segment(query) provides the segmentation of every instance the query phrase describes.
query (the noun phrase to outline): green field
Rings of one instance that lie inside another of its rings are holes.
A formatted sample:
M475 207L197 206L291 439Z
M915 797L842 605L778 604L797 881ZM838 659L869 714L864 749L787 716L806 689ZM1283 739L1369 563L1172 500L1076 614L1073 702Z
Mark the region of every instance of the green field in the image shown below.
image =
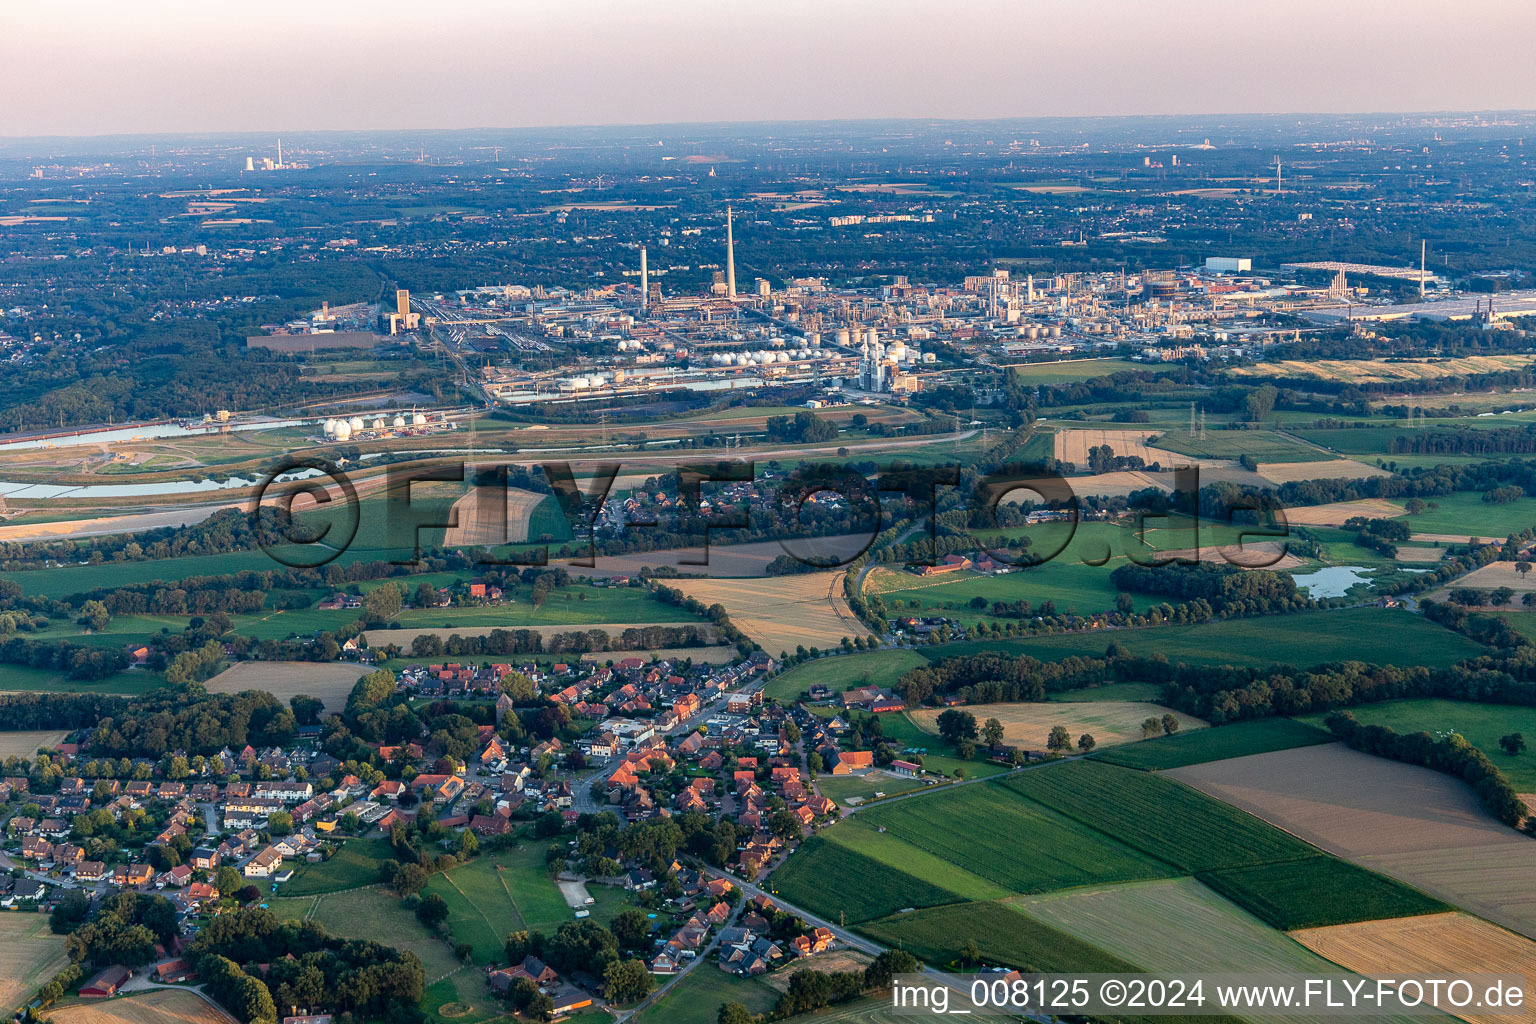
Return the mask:
M842 805L848 806L851 798L863 801L871 799L878 793L890 796L921 788L926 784L919 779L903 778L880 774L867 777L857 776L834 776L824 774L817 779L817 788L821 794Z
M1132 371L1171 372L1176 368L1113 358L1101 358L1013 364L1011 370L1023 385L1050 385L1083 381L1119 372Z
M1333 736L1324 730L1286 718L1264 718L1153 739L1125 745L1094 756L1098 759L1120 766L1144 770L1159 770L1333 741Z
M970 641L915 649L930 662L957 655L991 651L1030 655L1049 662L1076 656L1102 657L1108 644L1117 643L1137 655L1166 657L1170 662L1203 665L1230 664L1259 667L1277 663L1305 666L1350 659L1373 663L1444 667L1484 652L1479 644L1404 610L1358 607L1219 621L1195 625L1097 631L1028 638Z
M902 751L922 751L922 763L925 771L952 777L974 778L998 774L1009 770L1007 766L991 763L980 759L983 755L979 753L971 760L962 760L951 743L938 736L924 732L901 712L878 715L884 736Z
M314 920L332 934L347 938L368 939L385 943L414 953L421 959L428 979L439 977L458 969L460 965L447 942L431 933L399 899L380 883L364 887L317 896L280 898L269 901L272 910L282 918L294 920Z
M1236 460L1245 455L1251 455L1258 463L1271 463L1325 461L1336 457L1296 438L1269 430L1208 430L1204 439L1191 437L1186 429L1169 431L1158 438L1153 447L1198 458Z
M1456 492L1426 500L1431 507L1407 517L1406 521L1414 533L1428 533L1458 536L1489 536L1501 538L1536 526L1536 498L1525 497L1502 505L1483 502L1480 493Z
M771 891L821 917L853 923L886 916L908 907L925 907L960 902L969 897L850 849L829 837L842 825L810 837L774 871L770 881ZM962 876L950 877L948 871L939 877L954 884L965 881ZM834 879L857 880L855 885L839 885L829 882ZM919 869L930 865L918 864Z
M165 685L163 677L146 669L133 669L98 680L71 680L66 673L54 670L6 664L0 664L0 692L20 692L29 691L44 692L116 694L134 696L141 695Z
M968 942L975 942L987 963L1016 967L1026 971L1054 971L1129 972L1134 966L1067 932L1025 915L1000 902L976 902L897 915L867 924L861 930L884 944L908 950L931 966L945 966L957 958Z
M1499 747L1499 738L1512 733L1520 733L1532 747L1536 747L1536 707L1490 704L1438 699L1408 699L1358 705L1347 709L1363 724L1387 726L1402 735L1424 732L1440 737L1455 731L1486 754L1508 778L1518 792L1536 792L1536 750L1529 749L1512 757ZM1326 715L1304 716L1301 721L1320 727Z
M1444 912L1453 908L1400 882L1339 859L1325 856L1199 874L1200 881L1275 928L1286 931L1299 929Z
M760 978L743 978L720 971L712 962L699 964L673 983L652 1005L634 1019L637 1024L715 1024L720 1006L728 1001L743 1004L752 1014L763 1014L770 1010L780 993Z
M998 619L990 611L991 602L1027 600L1037 615L1045 601L1053 601L1057 613L1095 614L1113 609L1120 592L1111 582L1111 572L1130 561L1131 553L1141 560L1153 558L1157 551L1183 550L1196 546L1210 547L1235 541L1242 530L1228 524L1200 523L1197 533L1187 517L1148 520L1143 540L1131 526L1097 521L1079 523L1069 538L1066 524L1052 524L995 531L975 530L978 539L990 542L997 536L1031 539L1030 553L1050 559L1042 564L994 577L964 570L935 577L922 577L889 568L865 579L865 595L878 594L893 615L941 614L969 625ZM1132 594L1135 609L1141 612L1161 601L1152 596ZM976 597L987 603L979 609L970 605Z
M450 910L447 926L455 941L471 944L473 962L482 966L503 961L505 938L510 931L526 929L552 933L562 924L575 918L546 868L543 849L526 845L511 849L500 849L479 855L469 863L432 876L425 890L442 896ZM597 902L589 908L595 921L606 922L625 904L621 891L594 885L589 890Z
M387 840L355 838L345 842L330 859L317 864L304 864L295 869L294 877L280 888L283 897L311 896L319 894L332 893L380 882L379 867L383 861L395 858L396 854Z
M1317 849L1250 815L1212 799L1187 786L1155 774L1117 767L1094 760L1080 760L1021 772L994 783L1039 802L1121 841L1126 845L1190 873L1315 856Z
M879 650L858 654L819 659L803 663L784 672L769 682L764 689L764 697L791 702L815 684L828 686L834 693L864 685L891 687L904 672L924 664L922 657L914 652L902 650Z
M1088 884L1162 877L1169 873L1166 866L1082 824L1017 795L1017 791L993 785L966 786L872 808L859 814L858 822L879 827L908 844L1017 894L1037 893ZM1023 775L1044 773L1043 768Z

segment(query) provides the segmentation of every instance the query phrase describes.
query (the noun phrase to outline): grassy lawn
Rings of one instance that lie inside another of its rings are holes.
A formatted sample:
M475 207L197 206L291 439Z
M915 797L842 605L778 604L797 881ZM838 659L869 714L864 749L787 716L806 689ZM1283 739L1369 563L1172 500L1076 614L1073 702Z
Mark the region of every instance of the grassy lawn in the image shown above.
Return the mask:
M852 655L843 655L806 662L794 667L771 680L764 689L765 698L773 698L785 702L791 702L814 685L824 685L837 692L866 685L890 687L908 670L927 664L916 652L905 650L878 650Z
M926 785L920 779L900 778L878 773L873 773L867 776L834 776L827 774L818 777L816 785L821 794L842 805L848 806L851 798L861 802L871 799L878 793L890 796L920 788Z
M1049 662L1076 656L1101 657L1112 642L1142 656L1163 655L1176 664L1263 666L1276 663L1308 666L1342 660L1357 660L1371 663L1445 667L1483 652L1481 645L1405 610L1358 607L1219 621L1195 625L1097 631L1027 638L971 641L914 648L930 662L957 655L993 651L1029 655Z
M639 1024L714 1024L722 1003L733 1002L743 1004L752 1014L765 1014L778 999L778 991L759 978L741 978L719 970L712 962L699 964L673 983L660 998L634 1020Z
M996 774L1009 770L1004 766L992 764L980 759L962 760L952 745L940 737L924 732L901 712L878 715L882 727L883 735L904 752L921 752L922 764L926 771L952 777L977 778Z
M479 855L469 863L432 877L425 890L442 896L451 908L447 926L455 941L471 944L473 962L483 966L503 960L505 937L511 931L523 929L535 930L550 934L574 916L545 867L543 845L526 845L512 849L495 850ZM601 886L590 887L596 903L589 908L593 921L606 922L628 904L621 893Z
M1387 726L1402 734L1426 732L1436 736L1458 733L1483 752L1505 773L1518 792L1536 792L1536 751L1530 750L1512 757L1501 749L1498 742L1501 737L1513 733L1521 733L1528 743L1536 748L1536 707L1490 704L1438 699L1409 699L1359 705L1348 709L1363 724ZM1320 727L1326 715L1311 715L1300 720Z
M165 685L163 677L145 669L133 669L99 680L71 680L65 673L54 670L6 664L0 664L0 692L25 692L96 693L138 696Z
M317 864L303 864L297 868L292 879L280 887L281 895L285 897L306 896L337 892L379 882L379 864L396 856L387 840L375 838L354 838L346 841L330 859Z

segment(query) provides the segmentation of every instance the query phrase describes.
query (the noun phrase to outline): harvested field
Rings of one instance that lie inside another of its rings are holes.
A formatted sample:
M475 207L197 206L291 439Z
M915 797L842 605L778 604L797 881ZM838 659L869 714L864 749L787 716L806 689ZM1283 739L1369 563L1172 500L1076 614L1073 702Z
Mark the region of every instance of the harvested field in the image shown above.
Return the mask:
M1186 878L1115 886L1011 901L1011 905L1031 918L1072 935L1146 971L1169 974L1194 972L1297 973L1320 976L1342 975L1346 972L1258 921L1193 880ZM1287 1013L1288 1023L1328 1019ZM1374 1016L1373 1021L1410 1021L1413 1016Z
M529 540L529 526L534 510L549 496L513 487L507 487L504 519L498 519L493 506L494 495L481 495L481 489L472 488L451 506L459 525L446 529L444 547L493 546L509 543L522 543Z
M40 747L54 747L63 741L69 732L63 731L37 730L35 731L8 731L0 732L0 759L13 756L31 759Z
M1397 547L1395 560L1400 562L1415 563L1424 563L1442 561L1446 553L1445 549L1439 547L1419 546Z
M667 580L666 584L708 605L720 603L727 609L733 624L772 655L793 651L800 645L825 649L838 646L843 637L855 638L869 635L869 630L851 613L843 593L843 571L753 579Z
M1235 566L1239 568L1283 570L1300 567L1305 564L1303 559L1289 553L1287 540L1273 541L1253 539L1240 544L1220 545L1204 545L1200 548L1174 549L1158 553L1162 557L1184 559L1198 559L1203 562Z
M1108 497L1127 497L1133 492L1153 488L1168 492L1173 490L1174 475L1170 473L1151 473L1140 471L1119 471L1069 479L1074 492L1080 495L1090 495ZM1021 492L1018 501L1038 500L1029 494Z
M1454 376L1480 375L1523 369L1536 360L1536 356L1535 355L1474 356L1450 359L1281 360L1228 369L1228 374L1239 377L1303 379L1365 383L1388 383L1402 381L1429 381Z
M1257 472L1260 477L1272 484L1279 484L1310 480L1355 479L1390 476L1391 472L1380 467L1346 459L1287 463L1259 464Z
M1073 463L1082 468L1089 464L1088 450L1095 447L1109 446L1118 457L1141 457L1147 465L1157 462L1170 465L1181 458L1174 453L1148 447L1146 441L1157 437L1162 431L1147 430L1100 429L1060 429L1054 436L1054 454L1056 459ZM1185 456L1184 461L1191 461Z
M1526 974L1526 1006L1536 997L1536 979L1530 978L1530 965L1536 962L1536 943L1466 914L1448 913L1429 916L1364 922L1291 932L1292 938L1322 956L1357 973L1370 976L1409 974L1434 977L1468 972ZM1496 1024L1509 1019L1508 1015L1491 1015L1465 1011L1454 1014L1473 1024Z
M1464 544L1471 540L1481 543L1498 543L1504 538L1487 535L1481 536L1438 533L1412 533L1409 542L1427 544Z
M1348 859L1404 881L1432 895L1527 936L1536 938L1536 894L1528 882L1536 868L1536 842L1490 819L1466 784L1431 770L1373 757L1335 743L1248 756L1169 770L1165 773Z
M191 991L178 989L161 989L125 997L75 1005L49 1011L47 1015L55 1024L234 1024L234 1019L218 1007Z
M312 662L248 662L237 663L206 682L206 689L211 693L236 693L248 690L261 690L271 693L285 703L292 697L301 694L317 698L323 702L327 711L338 712L343 708L354 684L367 672L356 664Z
M1372 519L1397 517L1405 514L1401 507L1383 499L1364 499L1355 501L1339 502L1313 506L1299 506L1284 509L1284 514L1289 523L1296 525L1339 526L1350 518L1361 517Z
M535 633L546 639L554 635L597 630L608 633L612 637L618 637L627 629L652 626L675 627L695 624L675 622L663 623L632 622L628 623L577 623L553 625L525 625L511 624L491 626L466 626L458 627L369 629L365 634L371 646L382 647L393 643L407 650L416 636L436 636L446 640L449 636L474 637L488 636L496 630L515 632L524 630ZM713 639L713 625L701 622L696 624L701 633ZM602 652L604 661L610 652Z
M4 913L0 915L0 1009L7 1011L13 1010L68 963L64 936L51 933L48 914Z
M1101 747L1143 739L1141 725L1147 718L1175 714L1183 731L1205 728L1208 723L1154 703L1130 701L1099 701L1072 703L1010 703L987 705L969 705L962 709L974 715L979 724L996 717L1004 727L1004 742L1034 750L1045 750L1047 737L1055 726L1065 726L1075 739L1083 733L1090 733ZM907 715L924 732L937 736L939 709L920 708Z
M1190 877L1116 885L1015 899L1010 905L1031 917L1075 935L1146 970L1176 972L1180 970L1342 973L1330 965L1260 923Z
M1521 574L1515 569L1518 563L1509 561L1495 561L1455 580L1455 589L1466 588L1482 590L1491 590L1501 587L1506 587L1518 593L1523 593L1536 591L1536 573Z

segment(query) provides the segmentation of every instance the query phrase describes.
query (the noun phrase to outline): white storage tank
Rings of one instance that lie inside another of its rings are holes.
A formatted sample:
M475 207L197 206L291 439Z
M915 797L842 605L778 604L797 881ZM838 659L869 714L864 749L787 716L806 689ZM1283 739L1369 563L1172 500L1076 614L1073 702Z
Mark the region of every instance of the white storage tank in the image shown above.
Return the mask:
M356 433L364 430L364 422L362 418L358 416L353 416L348 421L349 433Z
M323 431L326 436L331 436L335 433L337 426L337 421L332 418L327 418L323 423L322 427Z
M393 428L398 429L406 427L407 422L404 416L400 414L396 414L392 421Z
M427 422L426 416L419 412L415 412L412 417L412 424L415 426L424 426Z
M341 420L336 423L333 433L334 438L339 441L346 441L350 439L352 431L349 421Z

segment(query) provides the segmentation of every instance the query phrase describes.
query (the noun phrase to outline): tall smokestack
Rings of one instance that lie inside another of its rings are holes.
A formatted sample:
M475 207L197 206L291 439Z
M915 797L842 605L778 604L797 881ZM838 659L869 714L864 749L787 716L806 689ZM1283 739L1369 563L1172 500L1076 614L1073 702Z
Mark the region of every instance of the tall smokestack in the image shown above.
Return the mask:
M642 311L648 309L648 276L647 253L646 247L642 246L640 252L641 293L640 307Z
M283 164L282 153L282 146L281 139L278 137L277 144L277 163L280 168Z
M1421 265L1419 279L1419 296L1421 300L1425 297L1426 273L1426 262L1427 240L1421 238Z
M727 285L728 297L732 299L736 298L736 292L734 262L734 251L732 225L732 210L728 204L727 213Z

